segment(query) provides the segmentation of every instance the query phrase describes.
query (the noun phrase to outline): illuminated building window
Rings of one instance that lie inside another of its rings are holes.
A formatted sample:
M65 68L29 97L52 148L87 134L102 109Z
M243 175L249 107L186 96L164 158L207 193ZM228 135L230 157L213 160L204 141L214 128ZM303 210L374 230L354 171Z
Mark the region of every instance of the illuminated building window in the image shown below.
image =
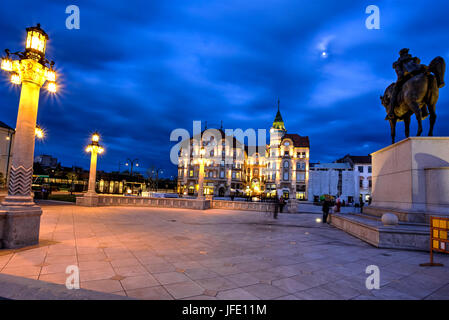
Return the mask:
M300 181L302 182L305 181L305 173L297 173L296 177L297 179L295 180Z

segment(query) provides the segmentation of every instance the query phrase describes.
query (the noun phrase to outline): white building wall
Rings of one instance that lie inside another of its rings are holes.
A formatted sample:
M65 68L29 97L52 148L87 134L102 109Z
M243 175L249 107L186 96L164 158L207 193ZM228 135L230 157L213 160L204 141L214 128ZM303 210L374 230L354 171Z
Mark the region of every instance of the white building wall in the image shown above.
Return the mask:
M338 196L338 188L339 174L338 170L316 171L313 170L309 172L309 185L308 200L313 201L315 196L320 196L325 194L329 194L334 196ZM359 173L355 171L342 171L342 193L340 198L346 202L348 202L348 197L353 197L354 201L358 202L359 192Z
M338 193L338 187L339 175L338 171L334 170L331 170L329 180L330 178L329 185L330 187L329 194L333 195L337 195Z

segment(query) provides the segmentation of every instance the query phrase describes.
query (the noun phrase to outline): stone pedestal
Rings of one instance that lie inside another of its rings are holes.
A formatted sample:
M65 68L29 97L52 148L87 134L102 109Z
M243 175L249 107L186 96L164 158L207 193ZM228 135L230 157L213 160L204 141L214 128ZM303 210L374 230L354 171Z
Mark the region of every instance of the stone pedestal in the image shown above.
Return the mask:
M94 193L95 194L87 193L82 197L77 197L76 200L76 204L81 206L94 207L99 205L99 198L98 194Z
M372 205L364 208L364 213L373 214L378 216L385 212L391 212L397 215L400 221L426 223L429 215L436 214L449 215L449 137L411 137L372 153L372 182L372 195L373 201Z
M203 210L210 209L211 207L211 201L206 199L205 197L198 197L195 201L196 203L195 208L198 210Z
M10 249L19 248L26 246L39 244L40 219L42 212L41 207L34 205L32 206L24 206L10 207L2 206L0 210L0 237L1 241L0 248Z

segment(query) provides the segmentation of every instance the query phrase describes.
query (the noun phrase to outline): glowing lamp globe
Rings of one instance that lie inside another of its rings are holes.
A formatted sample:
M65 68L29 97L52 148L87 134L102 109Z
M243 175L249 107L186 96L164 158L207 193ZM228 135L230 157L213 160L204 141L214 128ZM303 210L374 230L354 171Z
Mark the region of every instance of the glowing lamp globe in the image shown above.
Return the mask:
M52 69L47 69L45 72L45 77L47 81L55 82L56 80L56 72Z
M35 136L39 139L43 139L44 137L44 133L43 129L38 126L36 126L35 131Z
M98 147L98 153L101 154L104 152L104 148L102 147Z
M92 136L92 142L99 142L100 137L98 133L94 133Z
M12 84L19 85L21 84L21 78L19 74L15 72L14 71L11 75L11 76L10 80Z
M49 81L47 85L47 90L51 93L56 93L57 91L57 87L56 82L53 81Z
M205 154L205 148L203 147L201 147L200 154L200 155L202 158Z
M13 70L13 62L11 58L5 57L6 58L2 58L1 65L1 69L5 71L10 72Z
M48 36L43 29L42 30L39 23L34 27L30 27L26 29L27 33L26 42L25 48L27 53L38 54L42 59L45 55L46 45L47 39L48 41Z

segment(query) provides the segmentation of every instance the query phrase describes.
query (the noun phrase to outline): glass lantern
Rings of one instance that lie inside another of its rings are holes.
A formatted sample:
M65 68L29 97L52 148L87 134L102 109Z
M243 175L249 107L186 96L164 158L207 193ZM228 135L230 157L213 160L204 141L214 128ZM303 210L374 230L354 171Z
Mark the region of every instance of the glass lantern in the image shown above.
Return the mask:
M42 59L45 56L46 44L48 37L44 30L41 29L40 24L37 24L37 26L27 28L26 31L27 31L26 44L25 48L27 53L31 53L39 55Z

